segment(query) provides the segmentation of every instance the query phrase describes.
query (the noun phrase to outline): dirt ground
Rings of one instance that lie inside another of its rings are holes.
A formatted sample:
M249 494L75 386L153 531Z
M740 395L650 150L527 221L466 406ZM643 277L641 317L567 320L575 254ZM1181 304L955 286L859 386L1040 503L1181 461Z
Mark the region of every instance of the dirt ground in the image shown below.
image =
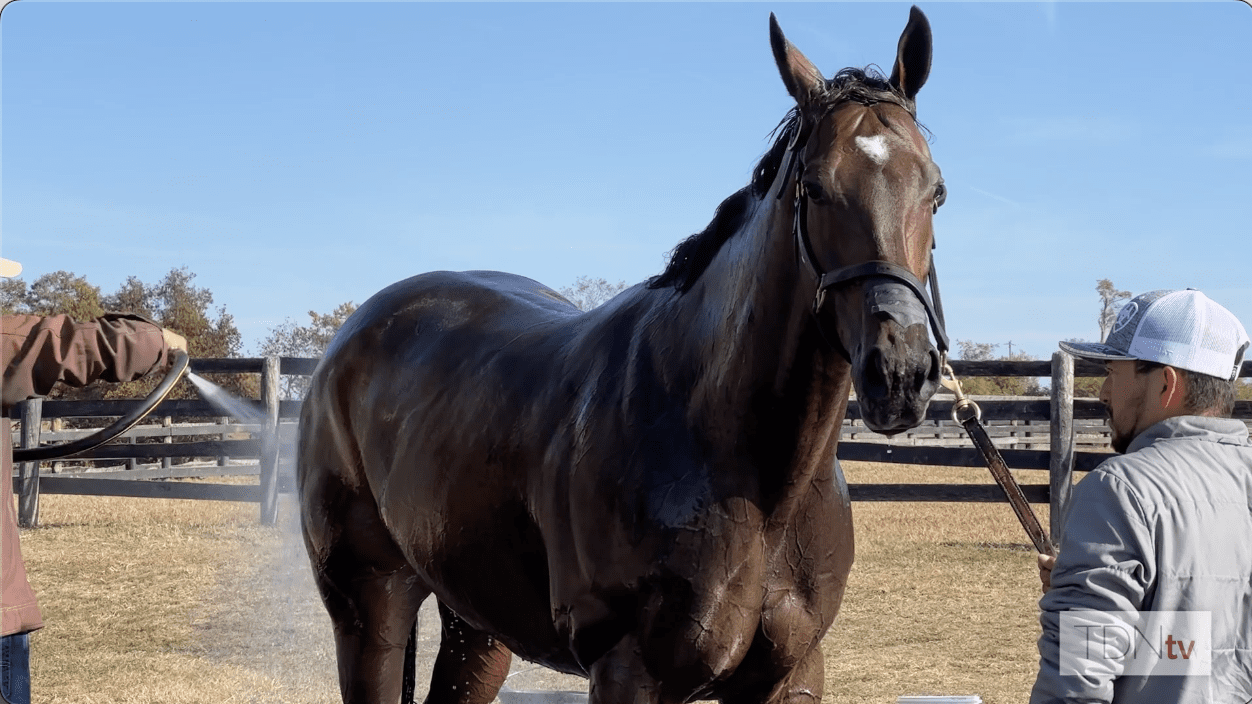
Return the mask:
M23 532L23 549L48 625L31 638L34 703L188 702L330 703L339 702L329 622L315 593L291 505L284 504L279 528L259 527L255 504L44 496L41 527ZM1033 555L1007 504L856 503L857 558L841 614L824 641L827 702L894 702L901 695L980 695L986 703L1021 701L1028 696L1036 665L1038 584ZM849 482L990 482L985 470L844 463ZM556 674L515 659L509 685L512 689L586 691L584 679ZM420 622L419 693L423 693L439 637L433 599L424 606ZM1024 481L1044 482L1044 476L1024 477Z

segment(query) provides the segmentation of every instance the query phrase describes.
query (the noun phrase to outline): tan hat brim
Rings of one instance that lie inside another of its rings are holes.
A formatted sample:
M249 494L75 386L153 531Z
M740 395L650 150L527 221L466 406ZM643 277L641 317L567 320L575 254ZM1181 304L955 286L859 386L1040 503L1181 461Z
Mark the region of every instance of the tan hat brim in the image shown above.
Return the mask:
M0 277L9 278L14 277L20 274L22 270L22 265L19 263L11 260L0 258Z

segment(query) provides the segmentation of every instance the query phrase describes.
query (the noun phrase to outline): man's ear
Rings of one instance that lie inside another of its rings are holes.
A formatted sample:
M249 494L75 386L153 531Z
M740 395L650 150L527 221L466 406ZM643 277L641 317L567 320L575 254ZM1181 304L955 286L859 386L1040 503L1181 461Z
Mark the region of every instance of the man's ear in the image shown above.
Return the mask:
M1187 386L1187 374L1171 366L1162 367L1163 375L1163 386L1161 394L1161 406L1163 410L1176 414L1185 413L1185 402Z

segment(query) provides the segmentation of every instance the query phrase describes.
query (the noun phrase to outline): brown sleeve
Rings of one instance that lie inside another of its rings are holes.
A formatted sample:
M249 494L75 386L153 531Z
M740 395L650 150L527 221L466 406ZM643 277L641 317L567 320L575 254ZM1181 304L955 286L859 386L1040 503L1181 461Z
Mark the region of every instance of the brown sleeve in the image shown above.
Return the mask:
M2 317L3 405L7 408L30 397L47 394L58 381L78 388L98 379L111 382L128 381L141 377L165 364L167 352L161 327L137 315L111 314L89 322L77 322L65 315L46 317L15 315Z

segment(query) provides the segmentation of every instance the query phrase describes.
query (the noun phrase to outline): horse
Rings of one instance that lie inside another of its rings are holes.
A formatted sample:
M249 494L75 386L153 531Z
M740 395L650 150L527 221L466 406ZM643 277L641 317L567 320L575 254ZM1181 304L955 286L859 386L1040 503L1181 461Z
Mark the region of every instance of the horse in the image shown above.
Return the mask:
M433 593L443 626L427 702L485 704L497 696L513 654L555 670L588 677L591 704L682 702L703 699L739 703L820 701L825 681L821 642L839 610L854 555L851 504L835 450L853 386L867 427L888 434L918 425L939 382L946 343L933 283L933 216L945 197L942 179L916 118L915 98L931 70L931 30L923 12L913 7L888 79L872 70L846 69L827 80L770 19L770 43L783 83L795 101L747 185L720 204L707 228L678 244L663 272L582 313L553 290L522 276L482 271L424 273L388 286L359 307L334 337L312 378L302 411L297 474L303 535L318 589L332 621L342 699L349 704L398 701L419 606Z

